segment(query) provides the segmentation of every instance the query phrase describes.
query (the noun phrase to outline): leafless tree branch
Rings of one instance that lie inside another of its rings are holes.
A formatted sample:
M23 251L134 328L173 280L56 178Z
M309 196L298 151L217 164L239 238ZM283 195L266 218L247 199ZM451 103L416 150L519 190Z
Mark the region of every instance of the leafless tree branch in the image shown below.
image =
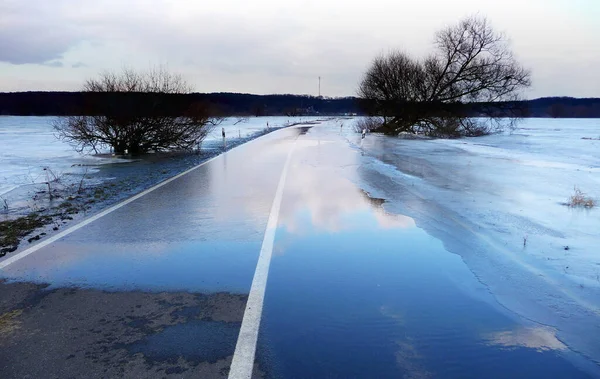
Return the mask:
M423 133L428 135L452 137L487 134L502 129L498 116L509 116L508 125L513 125L519 112L512 112L507 108L518 99L520 91L530 85L530 72L516 61L503 34L495 32L486 18L471 15L454 26L448 27L435 34L435 53L422 60L415 59L403 52L396 51L377 57L366 72L357 92L368 114L383 117L383 123L379 130L389 134L397 134L401 132ZM466 119L474 113L473 104L482 104L477 111L479 119ZM502 104L497 107L493 104Z

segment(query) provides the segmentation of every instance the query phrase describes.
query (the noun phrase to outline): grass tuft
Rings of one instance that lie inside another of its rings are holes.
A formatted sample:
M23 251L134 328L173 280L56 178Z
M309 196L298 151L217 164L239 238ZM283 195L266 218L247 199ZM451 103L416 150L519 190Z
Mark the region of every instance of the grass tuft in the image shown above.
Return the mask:
M571 207L579 207L592 208L596 205L595 200L583 193L578 187L574 186L574 193L569 199L567 204Z

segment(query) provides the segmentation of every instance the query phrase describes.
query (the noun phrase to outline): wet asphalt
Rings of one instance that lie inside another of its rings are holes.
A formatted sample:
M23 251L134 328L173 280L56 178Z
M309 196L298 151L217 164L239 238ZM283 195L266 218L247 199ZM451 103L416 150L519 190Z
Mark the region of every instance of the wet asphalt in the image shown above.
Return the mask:
M272 203L288 152L294 148L283 193L259 333L253 377L280 378L473 378L540 377L567 378L594 377L589 363L555 338L551 329L524 320L502 308L457 255L448 253L441 242L418 227L411 217L387 213L382 206L386 199L376 199L363 190L365 180L360 137L342 134L336 121L316 125L283 129L236 148L1 270L0 279L0 378L225 378L228 374Z

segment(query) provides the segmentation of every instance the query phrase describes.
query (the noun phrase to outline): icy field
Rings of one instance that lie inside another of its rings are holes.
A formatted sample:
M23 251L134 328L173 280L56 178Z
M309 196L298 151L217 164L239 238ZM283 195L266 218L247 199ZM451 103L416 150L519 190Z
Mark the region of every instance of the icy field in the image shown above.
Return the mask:
M60 175L68 177L70 173L76 175L83 173L85 169L90 173L94 173L100 165L115 163L115 159L81 155L74 150L71 146L56 138L52 126L53 117L34 117L0 116L0 206L3 198L10 198L13 203L20 197L25 195L23 188L38 184L46 181L48 176ZM315 118L283 117L251 117L246 119L230 118L214 129L203 143L202 147L205 151L222 147L221 127L225 129L227 140L246 138L268 127L279 127L289 123L311 120Z
M364 154L360 184L374 196L386 199L385 207L388 211L413 217L420 227L443 242L447 250L460 255L470 268L504 306L533 321L556 328L559 336L578 350L600 363L600 204L600 120L585 119L525 119L513 133L455 140L410 140L371 135L363 140L355 135L347 134L348 141ZM565 204L574 193L574 186L596 201L596 207L591 209L569 207Z

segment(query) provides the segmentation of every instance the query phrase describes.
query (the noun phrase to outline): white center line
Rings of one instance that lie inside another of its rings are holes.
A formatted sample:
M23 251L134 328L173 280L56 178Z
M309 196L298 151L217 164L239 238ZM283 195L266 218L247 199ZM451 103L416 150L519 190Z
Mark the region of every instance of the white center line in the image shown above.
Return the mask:
M256 349L258 334L262 313L265 293L274 241L286 178L292 155L296 145L295 141L288 154L279 182L275 195L269 217L261 249L251 287L239 334L228 378L231 379L250 379L252 375Z

